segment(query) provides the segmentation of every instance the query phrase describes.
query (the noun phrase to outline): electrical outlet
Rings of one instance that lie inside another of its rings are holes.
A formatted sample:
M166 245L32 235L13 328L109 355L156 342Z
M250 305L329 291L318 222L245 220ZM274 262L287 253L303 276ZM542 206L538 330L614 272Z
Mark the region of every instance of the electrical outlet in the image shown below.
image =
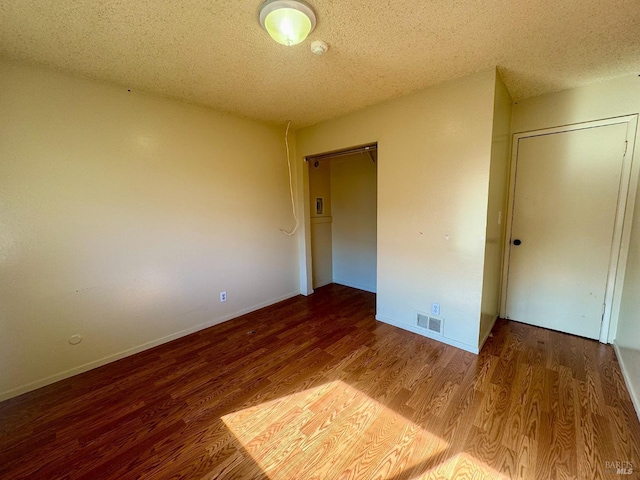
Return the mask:
M227 292L225 291L221 292L220 293L220 302L226 302L227 300Z
M440 304L436 303L433 303L431 309L431 314L439 316L440 314Z

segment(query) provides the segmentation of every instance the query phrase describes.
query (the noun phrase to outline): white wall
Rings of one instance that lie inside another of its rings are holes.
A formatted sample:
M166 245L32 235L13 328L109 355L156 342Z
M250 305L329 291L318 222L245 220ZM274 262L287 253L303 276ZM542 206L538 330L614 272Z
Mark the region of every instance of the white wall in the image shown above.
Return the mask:
M377 242L376 223L376 165L368 154L361 153L332 159L330 173L332 212L333 217L332 228L332 260L333 282L376 293L376 246Z
M283 235L278 229L293 227L282 129L192 106L45 70L3 63L0 67L0 359L0 400L298 293L299 289L296 239ZM80 333L85 339L75 347L67 339ZM220 304L218 294L226 289L229 301Z
M493 118L496 71L492 69L446 83L297 131L297 161L302 163L304 156L378 142L377 294L377 318L416 332L416 311L429 311L432 302L441 304L441 314L445 319L443 341L471 351L478 351ZM310 262L310 225L307 206L301 212L305 219L301 261L301 291L308 289L309 275L305 270ZM309 178L302 168L298 183L302 189Z
M511 126L512 100L499 74L496 79L495 90L489 185L489 194L487 214L486 239L481 312L480 339L480 346L486 341L499 314L500 306L502 263L504 247L506 202L508 179L508 168L510 157L510 130Z
M587 86L533 98L516 103L513 110L512 129L514 133L640 113L640 77L633 75ZM616 285L617 294L621 294L620 313L613 316L610 340L614 340L619 359L637 409L640 414L640 198L636 198L636 206L631 201L627 205L623 241L629 244L629 254L620 258L619 269L625 269L624 285ZM633 157L633 168L636 173L640 167L640 144L636 133ZM631 184L629 194L631 198L636 194L637 184Z

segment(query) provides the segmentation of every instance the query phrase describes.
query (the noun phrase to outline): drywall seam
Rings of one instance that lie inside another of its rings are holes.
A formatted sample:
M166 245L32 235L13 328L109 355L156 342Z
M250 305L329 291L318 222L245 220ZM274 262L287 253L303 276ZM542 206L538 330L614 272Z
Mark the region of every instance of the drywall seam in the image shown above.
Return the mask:
M299 295L300 291L295 291L282 296L217 318L209 321L160 338L125 350L79 366L70 369L0 393L0 402L19 395L35 390L39 388L93 369L163 344L233 319L246 314L277 303Z

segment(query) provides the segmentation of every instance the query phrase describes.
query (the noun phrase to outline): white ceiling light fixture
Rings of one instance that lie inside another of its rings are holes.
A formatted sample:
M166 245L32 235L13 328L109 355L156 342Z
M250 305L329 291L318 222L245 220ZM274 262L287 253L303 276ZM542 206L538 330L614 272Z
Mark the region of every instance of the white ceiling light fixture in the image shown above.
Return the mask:
M297 44L303 41L315 27L316 23L316 19L315 14L309 5L298 0L267 0L261 5L259 16L260 22L262 26L276 42L289 46Z

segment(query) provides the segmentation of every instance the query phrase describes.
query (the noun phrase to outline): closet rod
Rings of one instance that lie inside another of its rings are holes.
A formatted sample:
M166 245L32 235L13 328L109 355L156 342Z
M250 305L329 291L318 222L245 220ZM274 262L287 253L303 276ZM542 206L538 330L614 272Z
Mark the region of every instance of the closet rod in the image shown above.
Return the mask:
M331 152L326 153L317 155L313 155L305 157L305 161L316 160L321 160L359 153L365 153L375 151L377 151L377 144L372 144L341 151Z

